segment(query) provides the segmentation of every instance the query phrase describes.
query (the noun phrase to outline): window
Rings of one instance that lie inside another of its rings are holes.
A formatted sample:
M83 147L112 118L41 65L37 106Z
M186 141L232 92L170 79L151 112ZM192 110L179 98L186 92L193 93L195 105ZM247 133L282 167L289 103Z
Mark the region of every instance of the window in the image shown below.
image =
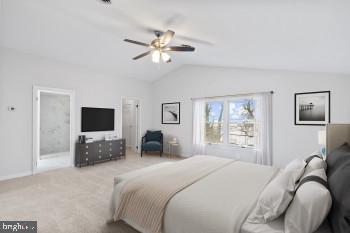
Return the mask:
M223 143L223 118L224 102L222 101L216 101L214 102L207 102L205 105L205 140L206 143Z
M210 101L205 102L205 143L216 144L238 145L244 147L255 147L256 136L255 107L256 103L253 97L245 97L243 98L239 98Z
M214 97L193 99L193 129L192 133L193 141L193 155L203 155L208 154L234 158L266 165L272 165L272 92L260 92L251 94L241 95L227 96L219 98ZM243 152L241 148L249 148Z
M243 146L247 146L254 147L255 145L255 140L256 136L255 129L256 124L255 123L255 100L251 99L236 99L238 100L233 100L229 102L229 132L228 143L231 144Z

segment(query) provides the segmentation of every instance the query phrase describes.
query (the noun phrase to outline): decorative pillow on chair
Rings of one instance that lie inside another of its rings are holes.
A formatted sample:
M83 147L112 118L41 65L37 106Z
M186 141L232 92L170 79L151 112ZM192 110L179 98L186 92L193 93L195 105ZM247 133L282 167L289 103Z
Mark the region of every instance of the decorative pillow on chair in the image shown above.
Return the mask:
M331 207L332 203L332 199L329 190L323 185L317 182L311 180L307 182L303 183L303 180L306 181L306 178L318 177L325 181L324 184L328 180L324 169L322 168L310 172L308 175L301 179L300 184L291 203L286 212L285 217L285 233L312 233L316 231L323 222L327 216Z
M278 218L282 214L283 214L292 200L295 189L295 184L300 178L303 174L305 167L305 161L296 159L287 165L285 169L272 180L265 188L260 195L258 200L257 205L248 218L248 222L253 223L265 223L273 220Z
M157 130L159 131L150 131L148 130L146 134L146 139L147 143L149 141L158 141L158 143L161 139L161 131Z

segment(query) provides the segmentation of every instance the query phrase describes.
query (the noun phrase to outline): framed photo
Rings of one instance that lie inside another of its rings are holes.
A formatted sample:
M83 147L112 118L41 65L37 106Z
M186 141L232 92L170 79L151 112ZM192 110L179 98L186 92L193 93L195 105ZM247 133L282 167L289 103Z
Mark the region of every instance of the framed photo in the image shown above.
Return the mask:
M324 125L330 123L330 91L324 91L322 92L295 93L295 125Z
M162 124L180 124L180 102L176 102L172 103L163 103L162 106Z

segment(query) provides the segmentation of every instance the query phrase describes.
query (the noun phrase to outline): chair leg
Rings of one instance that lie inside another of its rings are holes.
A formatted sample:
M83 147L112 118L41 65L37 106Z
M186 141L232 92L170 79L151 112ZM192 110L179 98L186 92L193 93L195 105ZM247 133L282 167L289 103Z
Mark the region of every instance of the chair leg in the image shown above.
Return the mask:
M143 154L143 150L141 150L141 158Z

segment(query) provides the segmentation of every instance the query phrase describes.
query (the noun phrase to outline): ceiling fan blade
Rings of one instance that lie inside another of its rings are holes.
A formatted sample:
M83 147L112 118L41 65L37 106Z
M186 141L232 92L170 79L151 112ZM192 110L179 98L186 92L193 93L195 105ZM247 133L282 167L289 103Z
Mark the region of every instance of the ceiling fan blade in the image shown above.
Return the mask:
M128 39L124 39L125 42L127 42L139 45L147 47L150 47L150 45L145 43L133 40Z
M154 50L151 50L147 52L139 55L133 58L133 60L136 60L146 56L150 54L152 54L150 53Z
M165 46L165 45L169 44L171 40L174 36L175 32L170 30L166 31L159 39L161 44Z
M187 45L185 46L170 46L165 49L167 51L172 51L187 52L191 52L195 51L195 48L191 46L187 46Z
M179 39L186 41L195 43L200 44L206 45L209 46L213 46L214 44L212 42L196 38L188 37L189 36L179 35L177 34L176 38Z

